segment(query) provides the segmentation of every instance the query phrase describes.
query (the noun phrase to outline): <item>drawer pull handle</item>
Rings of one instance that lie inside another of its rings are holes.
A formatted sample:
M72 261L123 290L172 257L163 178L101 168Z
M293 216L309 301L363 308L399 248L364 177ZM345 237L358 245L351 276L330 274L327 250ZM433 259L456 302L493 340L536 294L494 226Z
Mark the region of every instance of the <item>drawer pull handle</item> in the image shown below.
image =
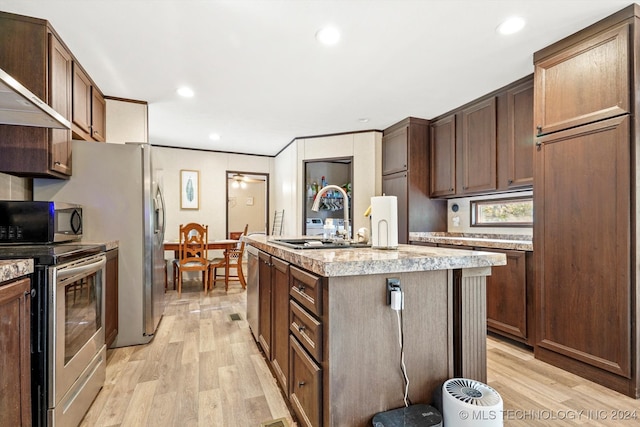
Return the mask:
M304 386L306 383L303 381L299 381L298 383L298 387L300 388Z
M303 285L298 285L298 291L302 293L304 293L305 290L305 286Z
M306 328L304 325L298 327L299 332L304 332Z

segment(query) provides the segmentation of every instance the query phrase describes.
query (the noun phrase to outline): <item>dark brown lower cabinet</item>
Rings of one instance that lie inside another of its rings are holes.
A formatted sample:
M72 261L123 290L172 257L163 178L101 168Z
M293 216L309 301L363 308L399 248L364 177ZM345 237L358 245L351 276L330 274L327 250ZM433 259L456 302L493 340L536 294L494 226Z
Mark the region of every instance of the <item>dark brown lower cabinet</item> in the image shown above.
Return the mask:
M487 305L487 326L488 330L529 345L533 345L534 310L533 305L533 252L502 250L490 248L475 248L479 250L504 253L507 258L507 265L492 267L491 275L487 277L487 293L486 297Z
M288 389L289 347L289 263L272 256L272 320L271 364L276 377L286 394Z
M30 314L31 310L30 293L30 281L27 277L0 285L0 319L2 320L0 330L0 386L0 412L2 419L2 425L13 426L31 426L31 401L30 380L31 376L30 349Z
M260 251L258 256L259 262L259 323L258 341L266 356L267 360L271 360L272 330L272 279L271 256L264 252Z
M534 284L533 279L533 252L527 251L505 250L483 247L473 247L458 245L413 242L422 246L436 246L445 248L474 250L505 253L507 259L507 264L503 266L494 266L491 270L491 275L486 277L487 330L505 337L521 342L530 346L534 345L536 317Z
M105 340L107 347L111 347L118 334L118 249L114 249L106 252L107 260L106 264L105 293Z

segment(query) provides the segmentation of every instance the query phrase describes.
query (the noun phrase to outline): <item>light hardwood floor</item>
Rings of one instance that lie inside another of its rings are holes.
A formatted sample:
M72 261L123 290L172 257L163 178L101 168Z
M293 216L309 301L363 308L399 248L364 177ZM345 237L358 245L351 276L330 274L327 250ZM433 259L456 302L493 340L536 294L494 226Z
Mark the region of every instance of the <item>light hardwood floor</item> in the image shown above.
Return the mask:
M206 295L201 290L200 281L185 283L181 299L174 290L167 293L168 304L155 338L147 345L108 350L107 382L82 422L82 427L133 426L155 426L259 427L261 423L284 417L291 426L295 425L274 379L251 334L246 321L246 294L237 283L231 284L227 295L220 285ZM532 353L510 343L490 337L488 341L488 384L498 391L504 400L505 426L640 426L640 402L534 359ZM233 321L229 316L238 312L243 320ZM626 420L614 419L618 414L633 417Z
M497 391L503 399L505 426L546 426L559 427L580 425L585 426L608 426L631 427L640 425L640 400L633 399L533 358L533 353L518 346L489 336L487 343L488 376L487 383Z
M231 283L227 294L220 283L205 296L200 280L184 283L181 297L174 291L167 291L168 304L154 339L147 345L120 348L108 351L108 358L106 383L80 425L85 427L130 426L202 426L239 427L256 426L275 419L286 418L291 426L295 426L283 398L269 369L252 336L246 321L246 292L236 283ZM239 313L242 320L230 320L230 314Z

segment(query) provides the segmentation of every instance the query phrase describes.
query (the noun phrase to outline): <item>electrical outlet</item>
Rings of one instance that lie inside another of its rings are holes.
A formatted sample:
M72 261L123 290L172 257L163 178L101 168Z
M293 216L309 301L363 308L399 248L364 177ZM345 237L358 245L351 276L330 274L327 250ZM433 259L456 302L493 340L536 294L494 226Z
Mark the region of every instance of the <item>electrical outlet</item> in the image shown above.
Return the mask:
M394 290L400 290L400 279L396 278L388 278L386 279L387 299L387 305L391 305L391 292Z

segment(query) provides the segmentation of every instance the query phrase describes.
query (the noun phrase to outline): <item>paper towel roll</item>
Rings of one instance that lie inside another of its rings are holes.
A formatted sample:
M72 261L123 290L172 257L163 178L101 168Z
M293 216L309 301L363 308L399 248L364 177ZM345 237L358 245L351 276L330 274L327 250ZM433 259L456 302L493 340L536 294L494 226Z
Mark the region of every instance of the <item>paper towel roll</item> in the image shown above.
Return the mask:
M371 239L373 248L386 249L396 249L398 245L397 206L397 196L377 196L371 198Z

